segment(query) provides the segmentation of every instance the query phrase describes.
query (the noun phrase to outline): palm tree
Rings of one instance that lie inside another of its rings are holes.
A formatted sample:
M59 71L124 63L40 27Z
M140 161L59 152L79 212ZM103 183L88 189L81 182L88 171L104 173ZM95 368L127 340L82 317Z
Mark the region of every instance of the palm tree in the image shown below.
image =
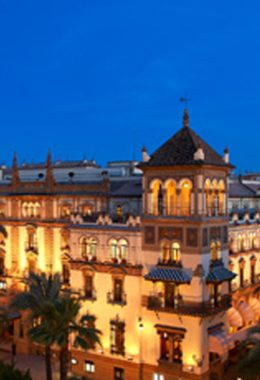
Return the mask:
M94 327L95 317L89 314L79 317L81 306L80 300L72 297L69 293L62 295L59 300L48 309L48 317L39 324L38 326L31 330L31 334L36 341L40 341L44 344L51 344L56 343L60 349L60 380L67 380L68 378L69 363L70 359L69 351L71 342L76 347L80 347L86 350L90 349L96 344L101 345L100 340L100 336L101 332Z
M260 324L259 324L249 330L249 334L247 339L241 346L241 360L239 363L238 368L239 374L242 374L244 380L260 380Z
M0 363L0 380L32 380L30 373L29 369L25 372L18 370L13 364L9 364L1 362Z
M29 311L29 321L32 325L34 321L40 319L43 323L47 323L47 319L49 314L49 310L59 298L61 287L61 279L59 274L49 275L43 274L30 273L26 282L27 286L27 291L17 294L12 300L10 305L11 309L20 310L25 310ZM53 343L52 339L47 340L43 339L40 335L35 332L36 327L29 328L29 335L30 339L45 346L45 354L46 376L46 380L52 380L51 355L51 346Z

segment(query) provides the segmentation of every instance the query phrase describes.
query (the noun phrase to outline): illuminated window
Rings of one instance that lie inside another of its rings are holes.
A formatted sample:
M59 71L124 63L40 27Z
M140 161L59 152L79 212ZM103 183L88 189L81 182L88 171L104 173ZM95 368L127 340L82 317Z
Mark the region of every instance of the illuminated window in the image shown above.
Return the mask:
M110 332L111 348L110 350L112 354L116 354L124 356L125 354L125 323L117 319L116 320L112 320L110 323Z
M85 371L89 373L94 373L95 371L95 366L94 362L90 361L85 361Z
M91 238L90 240L89 238L88 245L88 253L90 257L91 258L95 258L97 254L97 240L95 238Z
M163 242L161 246L162 258L163 263L165 263L169 261L170 257L170 244L167 242Z
M118 303L122 303L123 301L123 280L119 278L115 278L114 281L114 302Z
M93 285L93 276L89 275L86 275L85 278L85 297L89 299L92 299L93 295L93 290L94 292Z
M159 180L155 180L152 185L151 190L152 191L151 198L151 213L155 215L162 214L163 208L163 197L161 184Z
M219 305L221 301L221 284L209 284L209 290L210 300L211 306L215 307L219 306Z
M212 261L220 259L220 242L218 241L216 242L212 242L210 248L211 259Z
M94 238L87 239L86 237L83 237L80 242L81 252L82 257L89 260L96 258L97 250L97 240Z
M121 205L118 205L116 208L116 215L118 219L122 219L123 215L123 209Z
M110 256L112 259L113 260L117 262L117 261L126 260L128 252L128 244L126 240L125 239L121 239L118 241L115 239L111 239L109 242L109 246Z
M225 185L223 181L221 180L219 183L219 188L218 205L218 211L220 215L226 214L225 213Z
M153 380L164 380L164 375L156 373L154 373L152 379Z
M177 202L176 185L174 181L172 180L170 180L166 185L166 203L167 215L175 215L177 211Z
M116 367L114 369L114 380L125 380L124 371L124 369Z
M190 181L186 180L182 183L181 187L180 198L180 214L184 216L189 215L190 215L191 209L191 189L192 187Z
M110 256L111 258L116 260L117 258L118 260L119 255L119 251L117 243L117 240L115 239L111 239L109 242L109 248Z
M176 242L175 241L172 245L171 250L171 261L176 261L176 262L180 261L180 244Z
M66 203L64 203L63 205L62 203L60 210L61 210L60 213L61 218L68 219L69 219L69 218L71 214L71 205L70 205Z
M160 333L160 359L161 361L165 361L173 363L182 363L183 350L182 343L184 338L184 334L174 333L170 333L162 331Z
M87 241L86 237L83 237L81 240L81 245L80 243L81 249L81 254L83 258L86 258L87 256Z

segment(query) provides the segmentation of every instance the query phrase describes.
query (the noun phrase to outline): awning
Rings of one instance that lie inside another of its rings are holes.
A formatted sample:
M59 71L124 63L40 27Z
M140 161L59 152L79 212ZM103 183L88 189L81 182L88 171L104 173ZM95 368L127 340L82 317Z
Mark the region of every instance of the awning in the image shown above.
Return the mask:
M214 332L209 335L209 351L212 352L216 353L221 356L222 356L234 347L234 343L232 338L231 336L227 334L225 330L221 329Z
M220 266L213 266L208 274L206 279L207 283L220 283L225 281L229 281L235 278L236 276L236 274L226 268L222 265L218 265Z
M257 298L253 297L249 299L249 304L251 308L257 317L260 317L260 302Z
M146 280L157 281L171 282L180 283L190 283L191 279L191 278L187 272L180 268L167 268L158 267L154 268L146 275L144 277Z
M249 324L255 320L255 314L251 308L246 302L243 301L238 304L237 309L241 315L243 319L246 324Z
M233 327L239 328L243 326L243 319L240 313L233 307L232 307L227 311L228 321L230 326Z

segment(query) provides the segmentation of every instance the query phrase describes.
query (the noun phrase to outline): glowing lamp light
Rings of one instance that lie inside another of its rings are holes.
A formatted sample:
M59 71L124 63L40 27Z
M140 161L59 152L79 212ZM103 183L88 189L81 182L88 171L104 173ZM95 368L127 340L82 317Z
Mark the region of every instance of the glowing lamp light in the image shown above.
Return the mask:
M6 290L6 282L2 280L0 282L0 290Z
M76 358L72 358L71 361L71 362L72 365L76 365L77 363L77 359Z

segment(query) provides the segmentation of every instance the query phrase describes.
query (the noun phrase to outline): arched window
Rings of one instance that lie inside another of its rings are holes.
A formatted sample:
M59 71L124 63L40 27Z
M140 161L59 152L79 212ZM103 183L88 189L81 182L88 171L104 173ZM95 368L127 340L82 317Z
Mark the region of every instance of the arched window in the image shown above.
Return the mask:
M170 257L170 246L169 242L163 242L161 245L161 251L162 261L163 263L167 263L169 261Z
M118 241L115 239L111 239L109 243L109 247L110 255L111 259L116 262L124 260L126 260L128 252L128 244L126 240L125 239L121 239Z
M192 186L189 180L184 180L181 185L180 200L180 214L186 216L190 215L191 211L191 190Z
M218 185L216 180L213 180L212 183L212 214L213 216L218 215L219 203L219 194Z
M237 240L237 251L240 252L242 251L242 239L241 235L238 235Z
M166 183L166 203L167 215L175 215L177 212L177 200L176 187L176 183L172 180L171 180Z
M250 233L249 236L249 249L253 249L257 248L256 239L256 234L254 233Z
M206 214L207 216L211 216L212 212L212 198L211 183L209 179L208 178L205 182L205 188L206 206Z
M71 206L69 204L65 203L63 204L62 204L60 209L61 211L61 218L62 218L66 219L70 217L71 213Z
M179 262L180 260L180 244L176 242L174 242L173 244L172 242L171 251L171 256L170 260L175 262Z
M218 192L219 192L218 197L218 211L220 215L224 215L225 213L225 185L223 180L222 179L219 183Z
M87 238L85 237L84 236L81 240L80 244L81 250L81 254L83 258L86 258L87 256Z
M97 240L94 238L90 238L88 242L88 254L90 259L92 259L96 258L97 254Z
M128 244L126 240L124 239L120 239L118 243L119 247L119 252L120 258L121 260L125 260L127 258L128 250Z
M241 239L241 249L243 252L246 251L246 242L245 235L243 235Z
M161 184L159 180L155 180L152 185L151 190L152 191L151 198L151 210L154 215L162 214L163 206L163 200L162 189Z
M28 206L27 202L24 202L22 206L22 213L23 217L27 218L28 216Z
M30 218L33 218L34 216L34 204L30 202L28 206L28 213Z
M215 242L212 242L210 248L211 259L212 261L220 259L220 250L221 246L219 241Z
M112 260L117 260L119 255L118 245L117 244L117 240L115 239L111 239L109 242L109 250L110 256Z

